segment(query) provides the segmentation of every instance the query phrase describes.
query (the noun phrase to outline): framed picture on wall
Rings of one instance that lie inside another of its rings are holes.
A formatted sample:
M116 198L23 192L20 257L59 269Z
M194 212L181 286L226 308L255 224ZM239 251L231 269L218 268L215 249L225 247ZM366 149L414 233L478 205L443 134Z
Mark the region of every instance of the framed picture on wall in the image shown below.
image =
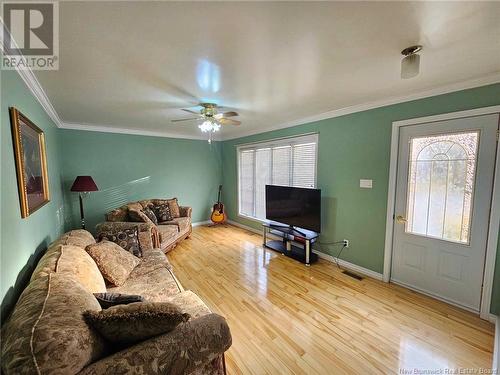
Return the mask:
M11 106L10 113L11 125L14 149L21 213L22 218L26 218L35 211L50 201L47 165L45 143L44 135L43 131L34 124L25 116L15 108Z

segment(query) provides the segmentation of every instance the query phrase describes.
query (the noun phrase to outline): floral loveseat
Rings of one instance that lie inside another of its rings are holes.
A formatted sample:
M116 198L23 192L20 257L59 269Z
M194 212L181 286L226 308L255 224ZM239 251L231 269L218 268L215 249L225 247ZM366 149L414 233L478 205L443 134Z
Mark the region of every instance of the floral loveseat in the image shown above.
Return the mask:
M191 207L183 206L178 206L176 197L171 199L151 199L128 203L121 207L108 212L105 216L106 222L102 223L97 226L97 232L112 231L128 229L139 225L140 233L139 239L141 243L142 248L148 247L159 248L165 252L172 250L181 241L189 237L192 231L192 224L191 217L192 211ZM168 204L179 207L177 215L174 213L172 220L158 223L158 225L145 218L143 223L134 222L129 214L130 210L141 211L146 208L157 204Z
M224 318L211 312L198 296L190 291L185 291L177 280L165 255L158 249L143 250L143 256L140 263L120 287L108 288L95 262L85 250L87 246L96 243L91 234L84 230L75 230L65 234L51 244L37 266L28 285L20 297L11 315L2 328L1 357L1 366L3 374L139 374L225 374L224 353L231 345L231 336L229 328ZM149 302L173 302L191 317L169 332L127 347L118 349L108 342L86 322L82 314L85 310L102 310L93 293L112 292L141 295Z

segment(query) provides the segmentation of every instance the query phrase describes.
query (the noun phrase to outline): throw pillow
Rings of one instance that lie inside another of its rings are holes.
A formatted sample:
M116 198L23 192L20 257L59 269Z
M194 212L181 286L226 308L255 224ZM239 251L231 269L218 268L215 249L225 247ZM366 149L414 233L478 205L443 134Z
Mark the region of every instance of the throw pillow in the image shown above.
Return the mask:
M170 210L170 206L167 204L159 204L161 205L157 205L153 206L153 209L158 222L172 221L172 215Z
M175 198L167 200L171 213L173 218L177 218L180 217L180 209L179 207L177 198Z
M141 208L141 210L133 209L129 209L128 211L129 219L130 221L135 222L144 222L154 224L154 223L145 213Z
M178 325L189 320L190 315L186 313L182 313L181 309L177 305L167 302L137 302L126 305L117 305L101 311L86 311L84 314L86 321L98 331L104 338L113 343L128 345L171 331Z
M138 257L142 257L142 253L140 245L138 236L139 232L138 227L120 230L118 231L104 231L99 233L99 241L106 240L113 242L117 244L129 252Z
M156 225L158 225L158 221L156 216L152 209L153 208L147 207L143 209L143 213Z
M116 243L104 240L104 241L85 247L87 252L96 263L104 278L115 286L120 286L125 282L135 267L140 263L140 259L133 255L116 244Z
M144 298L139 295L133 295L117 293L94 293L94 295L97 300L102 308L106 309L116 305L124 305L136 302L144 302Z

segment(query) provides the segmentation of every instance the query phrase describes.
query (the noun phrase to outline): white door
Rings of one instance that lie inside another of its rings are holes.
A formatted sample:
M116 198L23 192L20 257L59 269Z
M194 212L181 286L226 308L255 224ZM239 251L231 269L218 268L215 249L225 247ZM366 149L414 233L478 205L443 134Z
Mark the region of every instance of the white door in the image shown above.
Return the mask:
M472 310L479 311L485 258L494 169L499 118L497 114L400 127L393 252L391 280L398 283Z

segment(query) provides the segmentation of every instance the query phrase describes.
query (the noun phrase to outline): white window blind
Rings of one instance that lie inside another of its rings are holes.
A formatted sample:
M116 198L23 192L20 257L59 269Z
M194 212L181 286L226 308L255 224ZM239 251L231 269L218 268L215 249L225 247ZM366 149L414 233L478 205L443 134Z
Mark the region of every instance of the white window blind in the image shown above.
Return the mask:
M265 219L265 185L269 184L276 185L310 188L316 188L316 172L317 156L318 134L309 135L270 141L238 147L239 199L239 214L260 219Z

